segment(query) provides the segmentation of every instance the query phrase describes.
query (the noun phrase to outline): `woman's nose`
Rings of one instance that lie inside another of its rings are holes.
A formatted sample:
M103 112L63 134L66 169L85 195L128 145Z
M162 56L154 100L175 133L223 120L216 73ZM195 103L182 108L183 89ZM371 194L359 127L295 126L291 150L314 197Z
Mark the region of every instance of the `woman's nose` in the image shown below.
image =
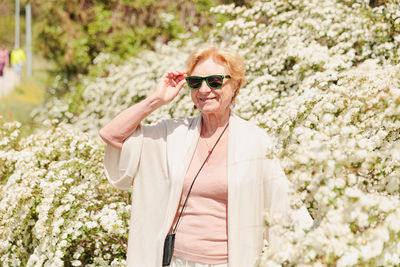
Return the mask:
M211 89L208 85L204 79L201 86L198 90L202 93L208 93Z

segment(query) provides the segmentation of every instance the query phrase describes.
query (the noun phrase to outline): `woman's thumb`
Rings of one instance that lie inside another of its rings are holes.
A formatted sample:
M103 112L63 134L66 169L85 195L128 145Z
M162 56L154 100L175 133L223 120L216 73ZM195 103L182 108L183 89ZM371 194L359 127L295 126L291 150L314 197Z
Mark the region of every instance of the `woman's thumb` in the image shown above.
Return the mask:
M183 78L176 86L178 89L179 87L179 91L181 89L186 82L185 78L184 80Z

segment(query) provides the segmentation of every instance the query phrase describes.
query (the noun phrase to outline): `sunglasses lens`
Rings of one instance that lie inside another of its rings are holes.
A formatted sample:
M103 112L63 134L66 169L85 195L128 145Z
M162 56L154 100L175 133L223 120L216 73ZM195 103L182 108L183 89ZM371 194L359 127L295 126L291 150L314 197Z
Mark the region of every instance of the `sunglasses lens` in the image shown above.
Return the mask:
M187 80L187 82L190 88L195 89L197 89L201 87L202 82L202 78L200 77L188 77Z
M219 75L212 75L214 76L209 76L206 81L211 88L216 89L222 87L223 81L223 76Z

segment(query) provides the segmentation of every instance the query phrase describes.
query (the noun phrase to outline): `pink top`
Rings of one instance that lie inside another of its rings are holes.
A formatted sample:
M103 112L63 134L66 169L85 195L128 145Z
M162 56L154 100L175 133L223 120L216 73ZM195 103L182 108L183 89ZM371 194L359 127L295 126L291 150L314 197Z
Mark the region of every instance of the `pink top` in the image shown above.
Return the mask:
M228 240L227 217L228 190L227 173L227 152L228 128L218 143L208 161L204 166L197 178L194 184L180 222L176 231L174 255L181 258L191 261L209 264L219 264L228 262ZM208 154L214 144L208 144L200 137L196 149L184 179L184 184L182 194L178 211L180 211L183 205L192 182L194 178ZM177 212L170 233L175 224L180 212Z

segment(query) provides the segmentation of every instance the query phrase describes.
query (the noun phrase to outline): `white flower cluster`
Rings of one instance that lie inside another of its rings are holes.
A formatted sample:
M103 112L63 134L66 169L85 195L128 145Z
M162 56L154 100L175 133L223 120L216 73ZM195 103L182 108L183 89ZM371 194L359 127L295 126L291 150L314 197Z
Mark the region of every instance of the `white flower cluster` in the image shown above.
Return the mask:
M304 80L296 93L289 97L281 99L280 106L265 113L268 118L268 124L278 144L283 165L290 179L316 220L317 226L306 233L293 229L284 232L290 241L288 249L281 253L266 251L264 261L266 267L273 262L281 264L287 262L298 264L318 263L328 265L348 266L355 265L388 266L400 264L400 199L400 163L399 159L400 147L400 64L396 66L382 66L369 59L357 67L340 73L332 80L331 76L310 77Z
M286 239L277 252L267 245L260 259L260 266L396 266L400 265L400 12L400 3L395 0L388 0L376 7L369 7L370 1L360 0L293 0L256 1L249 7L221 6L214 8L215 12L230 15L232 19L213 32L211 41L237 49L246 59L248 81L237 98L236 113L266 129L276 144L276 152L299 200L300 198L316 221L310 229L292 225L289 220L265 214L272 231ZM67 211L63 204L91 210L78 194L60 188L77 186L73 173L79 173L87 179L96 178L78 171L83 168L100 175L98 162L93 163L92 153L98 154L97 146L80 157L81 161L64 162L64 156L85 151L81 138L95 139L78 134L73 140L63 126L57 131L60 136L55 139L49 134L34 135L38 142L30 144L38 150L20 149L18 125L5 125L0 141L0 162L0 170L7 183L0 189L3 194L5 186L13 186L14 193L1 198L0 209L13 224L10 229L0 228L0 256L5 255L7 262L16 262L31 248L44 249L47 245L53 253L65 253L63 238L56 238L56 244L44 243L47 236L63 236L72 223L78 225L76 212L72 217L62 217ZM89 77L83 80L83 93L79 96L86 104L80 108L78 114L72 114L73 98L55 99L33 113L39 121L47 118L69 123L92 136L97 136L98 130L120 112L142 99L155 88L157 82L166 69L182 68L185 59L199 41L172 44L159 46L155 52L147 51L124 65L105 67L103 75L94 79ZM123 236L121 228L127 225L126 210L122 195L118 195L104 184L93 180L84 190L98 199L96 213L85 216L85 231L78 227L75 231L103 233L99 239L106 235ZM147 118L147 123L169 117L186 117L194 115L193 105L186 90L172 103L159 109ZM31 247L19 244L27 244L21 233L30 229L26 220L13 218L30 218L35 238L40 237ZM88 250L89 242L74 247L76 255ZM9 203L21 203L20 196L25 200L16 210L4 211ZM111 252L92 256L100 261L107 261ZM31 200L38 192L46 196L38 203ZM113 194L114 198L99 198L98 189L104 194ZM79 237L67 233L67 246L72 246L70 239ZM102 64L108 60L105 54L96 61ZM116 240L112 251L122 251ZM20 177L30 172L29 181ZM53 163L54 159L63 161L60 166ZM39 211L41 216L34 215Z
M74 266L126 266L125 258L130 204L128 204L129 194L113 189L105 178L102 164L104 149L102 143L77 130L73 127L62 124L55 128L56 121L44 121L45 128L26 138L20 138L18 130L20 123L8 123L0 124L0 136L8 136L11 144L7 146L2 145L0 152L0 175L2 183L0 185L0 261L2 266L64 266L65 262L69 262ZM12 143L15 138L17 142Z
M281 98L286 96L297 90L302 81L307 77L316 73L330 73L334 75L370 58L378 59L381 64L391 63L395 64L400 62L400 20L399 3L395 1L385 1L386 5L373 9L366 5L364 1L300 0L290 1L274 0L272 1L257 1L250 8L238 7L231 5L221 6L214 8L214 12L232 15L236 18L226 23L212 34L215 41L238 50L246 59L248 73L247 78L248 82L238 99L238 110L242 116L261 124L265 118L264 111L277 105Z

